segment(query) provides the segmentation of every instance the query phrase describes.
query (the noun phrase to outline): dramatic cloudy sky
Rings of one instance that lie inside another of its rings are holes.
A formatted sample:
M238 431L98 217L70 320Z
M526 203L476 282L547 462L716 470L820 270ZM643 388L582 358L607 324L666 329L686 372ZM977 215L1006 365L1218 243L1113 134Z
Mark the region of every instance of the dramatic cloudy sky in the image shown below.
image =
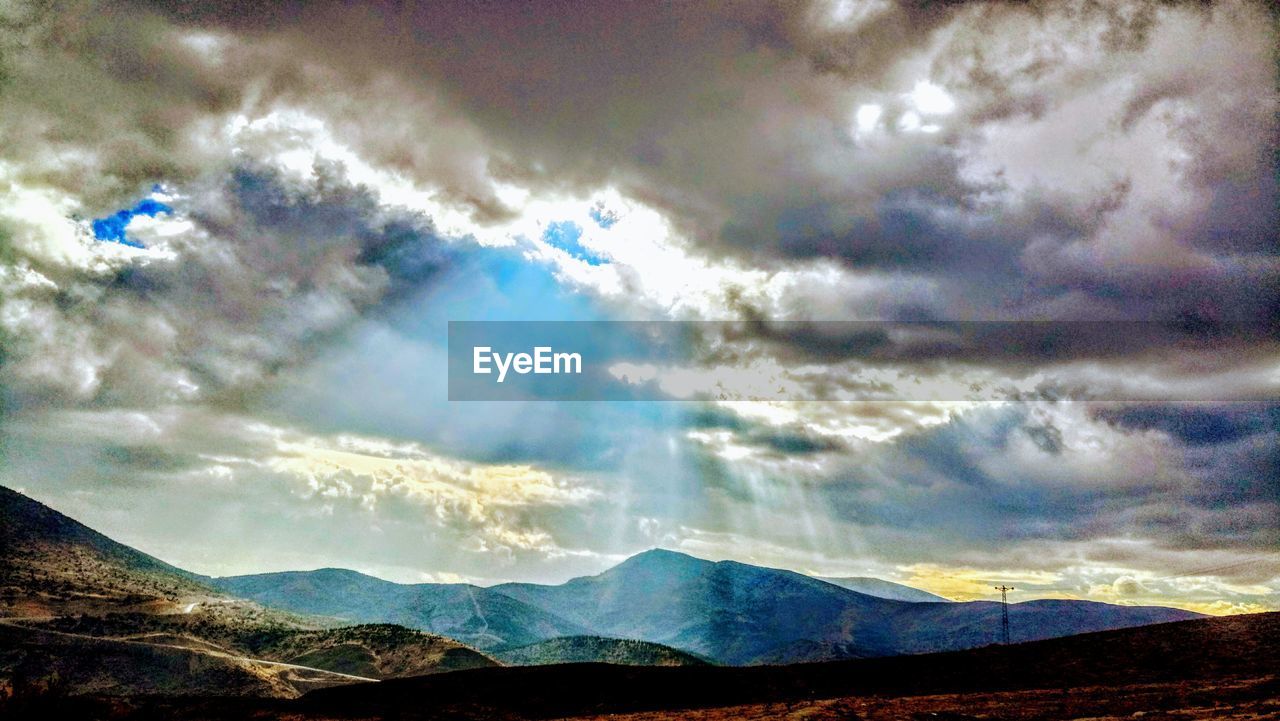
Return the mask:
M397 580L563 581L654 545L827 575L878 575L957 598L987 598L993 581L1012 582L1021 597L1073 597L1224 612L1280 607L1280 195L1277 190L1277 17L1265 2L964 2L451 3L9 1L0 17L0 480L117 538L189 569L213 575L343 565ZM710 379L732 398L758 398L758 385L789 390L773 400L655 403L449 402L445 380L448 320L620 320L738 320L730 336L706 340L701 368L649 368L649 379L669 389ZM951 358L910 343L870 359L845 339L782 321L1006 321L996 340ZM1017 340L1028 319L1107 331L1080 347ZM875 402L817 393L854 376L880 389Z

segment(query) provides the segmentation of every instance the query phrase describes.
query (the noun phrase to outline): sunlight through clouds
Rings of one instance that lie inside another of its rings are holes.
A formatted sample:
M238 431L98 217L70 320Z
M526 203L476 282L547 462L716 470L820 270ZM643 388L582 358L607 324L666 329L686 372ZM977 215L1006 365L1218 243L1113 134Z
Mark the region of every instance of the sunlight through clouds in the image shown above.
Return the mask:
M1229 344L1216 334L1236 322L1269 320L1277 306L1275 22L1262 4L930 3L833 0L777 4L629 4L594 13L548 4L534 32L527 12L499 3L480 14L433 2L382 18L385 9L278 12L250 3L102 7L86 0L51 6L18 0L0 26L0 481L67 504L97 526L204 571L280 568L314 554L320 563L389 569L399 577L565 580L654 545L853 575L872 572L955 598L990 598L992 582L1011 582L1021 594L1228 611L1278 607L1276 569L1262 562L1206 577L1160 581L1214 563L1277 555L1278 345L1263 331ZM674 403L450 402L445 381L448 320L729 321L737 336L699 339L697 362L618 365L612 376L668 392ZM1057 355L1061 340L995 342L958 361L929 355L945 339L885 340L910 350L872 363L847 339L779 334L777 322L826 321L1155 323L1162 342Z

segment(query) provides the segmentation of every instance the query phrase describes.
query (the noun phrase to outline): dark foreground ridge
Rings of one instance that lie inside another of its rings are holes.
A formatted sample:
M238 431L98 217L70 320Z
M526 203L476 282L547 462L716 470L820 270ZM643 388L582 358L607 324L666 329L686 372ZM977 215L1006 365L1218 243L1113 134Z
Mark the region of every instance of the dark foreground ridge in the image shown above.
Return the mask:
M299 707L314 712L355 717L407 714L425 698L457 711L489 709L541 717L716 706L784 700L872 694L904 695L1003 689L1108 685L1121 679L1130 684L1266 672L1280 669L1280 612L1257 615L1172 623L1016 645L928 655L779 666L739 668L709 667L664 668L611 666L596 664L492 669L423 678L393 680L373 686L341 686L312 692L299 699ZM448 717L423 708L423 719Z
M208 699L71 699L60 708L19 709L37 715L58 712L78 718L142 719L159 718L216 719L251 718L332 719L539 719L650 711L666 711L850 697L893 697L982 693L1047 688L1059 694L1087 687L1111 687L1117 702L1129 690L1151 684L1174 684L1183 689L1194 687L1206 703L1216 703L1215 689L1236 689L1222 693L1264 698L1280 697L1280 612L1170 623L1021 644L928 655L766 667L634 667L587 664L482 669L320 689L295 700Z

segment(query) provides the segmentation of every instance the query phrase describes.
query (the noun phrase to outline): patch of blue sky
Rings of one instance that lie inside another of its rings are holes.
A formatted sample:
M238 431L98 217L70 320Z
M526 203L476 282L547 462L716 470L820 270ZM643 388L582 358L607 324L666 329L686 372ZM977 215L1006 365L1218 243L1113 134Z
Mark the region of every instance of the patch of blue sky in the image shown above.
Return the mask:
M96 239L103 241L112 242L136 248L144 248L143 244L130 237L127 233L127 227L135 216L154 217L162 213L167 214L173 211L172 207L152 198L144 198L130 208L123 209L107 217L94 219L91 224L92 231Z
M666 449L668 435L682 427L683 404L603 401L587 403L552 401L452 402L448 400L448 320L491 321L586 321L611 319L609 309L588 294L579 293L559 282L553 266L528 260L518 248L478 248L437 275L417 293L401 299L352 330L349 342L333 347L269 395L265 404L300 424L324 432L355 432L376 436L415 440L462 458L483 462L544 464L563 469L597 470L621 467L639 450ZM565 349L589 354L591 346Z
M614 212L605 209L603 206L597 205L592 208L589 212L591 219L600 227L604 229L608 229L618 222L619 218Z
M599 255L582 245L581 240L583 229L573 221L556 221L549 224L543 234L543 241L568 253L572 256L591 265L596 266L608 263L607 259Z

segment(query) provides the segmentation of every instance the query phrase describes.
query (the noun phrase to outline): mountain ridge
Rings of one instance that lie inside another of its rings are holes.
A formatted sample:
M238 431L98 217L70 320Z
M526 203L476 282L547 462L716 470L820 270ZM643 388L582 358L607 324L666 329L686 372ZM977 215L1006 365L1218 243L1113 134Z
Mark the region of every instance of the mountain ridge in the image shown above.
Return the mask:
M596 575L573 578L559 585L507 583L486 588L457 584L396 584L354 572L331 569L214 579L217 588L296 612L319 613L366 622L394 622L462 639L482 649L498 652L566 636L629 638L667 646L726 665L784 663L958 650L997 643L1001 605L995 602L916 602L881 598L789 570L765 568L730 560L709 561L666 549L653 549L635 555ZM1014 641L1033 640L1197 617L1201 614L1161 607L1128 607L1095 602L1045 600L1009 604ZM332 578L375 585L387 590L356 603L352 590L341 586L315 588L310 584ZM476 617L502 618L513 626L502 633L475 634ZM337 606L314 603L318 597L339 602ZM308 580L301 589L291 585L296 579ZM484 614L485 606L505 610Z

